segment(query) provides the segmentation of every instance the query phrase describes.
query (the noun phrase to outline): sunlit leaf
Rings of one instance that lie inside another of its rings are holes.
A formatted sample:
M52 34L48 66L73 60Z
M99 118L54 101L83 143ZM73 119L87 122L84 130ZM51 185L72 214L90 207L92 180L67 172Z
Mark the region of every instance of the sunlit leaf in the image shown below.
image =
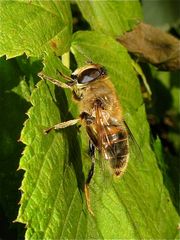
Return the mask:
M58 54L62 54L68 50L70 42L71 30L71 14L68 0L67 2L58 1L27 1L1 1L0 4L1 11L0 30L0 56L5 55L9 58L17 56L23 54L24 52L29 56L37 56L42 55L42 53L50 50L54 51Z
M150 147L149 127L146 118L144 107L142 104L141 94L138 81L130 63L130 59L125 49L120 46L113 40L102 35L91 32L80 32L75 35L72 44L72 50L76 56L81 65L85 59L90 59L94 62L102 63L107 68L118 94L121 103L124 109L125 115L128 114L127 121L143 153L143 163L139 158L139 154L136 156L130 155L130 159L129 166L126 173L118 183L112 183L112 186L101 192L102 186L99 185L99 171L95 176L92 185L92 198L94 202L95 213L98 215L96 220L104 238L169 238L174 238L177 230L176 229L178 222L178 217L174 208L171 202L170 197L163 183L163 178L159 169L153 152ZM99 194L104 196L99 197Z
M104 33L109 35L116 36L120 35L126 31L132 29L134 25L138 23L141 20L142 16L141 9L139 1L135 0L136 1L128 1L124 0L118 1L82 1L76 0L77 3L84 17L88 22L94 31L95 30L96 30Z
M37 56L37 60L18 58L16 65L19 72L17 81L14 68L9 67L10 78L13 83L10 89L5 89L1 101L6 106L5 98L9 92L15 97L7 104L12 103L11 117L15 119L13 106L18 106L19 101L31 102L31 106L27 114L28 118L24 124L20 139L26 146L21 159L19 169L25 170L24 177L21 187L22 196L17 221L26 224L26 239L174 239L177 235L178 216L170 195L164 184L166 176L159 168L159 162L155 159L159 157L160 151L152 152L149 126L146 119L145 109L141 95L139 83L130 58L125 48L115 41L112 37L123 33L131 29L141 17L140 4L136 1L89 1L83 2L77 1L83 15L95 31L85 32L78 32L71 38L72 21L69 1L1 1L0 44L0 55L5 55L10 58L24 53L28 56ZM48 82L40 79L36 87L33 87L37 81L37 72L42 70L41 59L44 65L43 72L52 77L64 81L57 70L69 76L71 71L66 68L58 56L70 50L70 45L79 67L84 65L87 60L102 64L106 69L115 88L127 122L143 155L142 160L138 151L130 151L130 158L127 170L122 178L118 180L112 179L109 173L103 172L103 160L96 154L96 167L94 176L90 185L91 202L94 216L90 215L87 209L83 188L91 163L88 153L88 138L84 127L79 128L75 126L58 131L53 131L45 135L44 130L57 123L78 117L79 113L76 102L72 102L72 94L69 90L59 89ZM8 117L2 110L4 117L3 122L9 122ZM18 131L20 124L16 130L16 124L8 124L14 130ZM8 134L2 129L5 139L11 144L8 138ZM13 153L10 145L6 148ZM158 149L162 149L159 142ZM6 73L7 82L9 80ZM17 111L15 115L21 113Z
M114 84L123 107L129 125L144 155L143 162L133 153L130 157L130 161L127 171L119 181L104 178L104 174L97 159L95 174L90 185L90 190L92 206L95 216L93 217L88 213L83 192L83 186L90 164L90 160L87 154L88 138L82 126L80 133L73 127L44 135L43 130L56 123L77 117L79 111L73 110L74 116L70 114L69 109L75 109L70 96L71 95L63 90L54 88L52 84L40 81L32 96L32 102L33 106L28 113L29 117L21 136L22 141L27 145L20 166L27 171L21 188L24 192L19 213L18 220L27 224L26 239L49 238L55 239L66 238L84 239L91 238L131 238L135 239L144 238L173 238L176 233L176 226L178 222L178 218L167 191L163 184L163 178L157 164L154 154L149 145L149 129L146 119L144 108L137 78L126 50L108 36L104 42L104 35L92 32L79 32L74 37L72 43L72 50L80 66L86 60L90 59L105 66ZM55 56L49 56L45 61L45 71L51 76L55 76L55 69L68 73Z

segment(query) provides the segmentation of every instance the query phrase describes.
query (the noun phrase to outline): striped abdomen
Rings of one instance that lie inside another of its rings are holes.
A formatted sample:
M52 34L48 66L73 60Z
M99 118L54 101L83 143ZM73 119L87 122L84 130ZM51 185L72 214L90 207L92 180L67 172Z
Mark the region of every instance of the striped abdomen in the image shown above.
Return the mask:
M109 125L105 127L105 129L101 149L102 154L106 160L110 161L110 167L112 168L113 172L116 176L118 176L122 175L125 170L127 166L128 161L129 149L128 138L128 134L124 127L117 126L111 125Z

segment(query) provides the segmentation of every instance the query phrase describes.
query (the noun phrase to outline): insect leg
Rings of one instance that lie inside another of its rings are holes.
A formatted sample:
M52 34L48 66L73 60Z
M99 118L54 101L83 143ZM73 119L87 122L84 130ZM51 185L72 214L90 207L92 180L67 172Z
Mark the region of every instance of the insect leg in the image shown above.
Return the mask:
M41 72L37 75L41 78L49 81L55 85L62 88L67 88L72 89L70 88L72 87L67 84L59 81L51 77L45 75Z
M73 119L68 121L59 123L45 130L44 129L45 134L48 134L51 130L56 129L54 130L61 129L77 124L80 120L81 122L81 118L76 118L78 119Z
M59 123L49 128L44 130L45 134L49 133L51 130L56 129L54 130L61 129L62 129L76 124L80 121L84 119L86 122L87 123L88 121L92 122L92 118L91 120L89 116L89 120L87 117L88 116L86 115L91 116L89 115L88 114L83 112L82 115L81 113L79 118L70 120L65 122Z
M90 140L89 145L89 154L91 158L92 162L91 167L89 171L88 176L85 183L84 189L86 201L87 207L89 212L93 215L94 215L94 214L91 208L90 200L89 185L91 180L94 173L95 157L95 147L94 145Z

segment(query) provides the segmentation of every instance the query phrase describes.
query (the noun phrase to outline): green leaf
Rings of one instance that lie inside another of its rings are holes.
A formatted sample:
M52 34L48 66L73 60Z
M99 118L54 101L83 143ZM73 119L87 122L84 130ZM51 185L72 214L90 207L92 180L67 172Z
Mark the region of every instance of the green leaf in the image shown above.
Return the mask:
M180 90L179 85L179 73L178 71L174 72L168 72L156 71L153 67L151 70L152 77L156 80L150 82L152 90L154 91L154 113L160 120L168 116L170 116L172 120L172 129L170 129L168 139L173 142L175 148L177 153L179 152L180 145L180 141L178 136L179 128L178 123L180 119L179 114L180 114L179 101ZM164 104L165 101L168 104Z
M142 16L141 9L139 1L135 0L136 1L128 1L124 0L120 1L84 1L76 0L77 3L84 17L89 23L92 28L93 29L104 33L108 35L116 36L120 35L129 30L142 19Z
M174 239L177 235L177 226L179 218L164 184L164 179L150 145L149 127L146 118L145 111L137 78L126 50L108 35L113 36L119 35L132 28L141 17L140 6L137 1L126 1L112 2L91 1L83 2L77 1L80 9L92 28L103 33L91 32L80 32L74 35L71 48L79 65L84 65L87 59L105 66L116 89L121 104L124 110L124 115L131 130L142 151L144 158L143 162L139 159L138 150L132 147L128 169L120 180L114 181L103 169L102 162L97 158L95 174L90 185L90 195L94 217L88 213L83 190L84 185L91 163L87 153L88 145L88 139L85 128L78 130L75 126L59 131L53 131L45 136L43 130L57 123L76 118L79 114L70 92L55 88L52 84L41 80L35 88L37 70L41 68L39 61L22 57L18 58L15 67L9 66L10 78L8 76L8 67L6 71L7 86L3 89L1 101L3 107L7 107L11 113L10 117L3 112L2 123L2 148L7 155L4 160L14 159L15 141L22 123L22 119L16 123L16 118L27 109L27 103L31 100L32 106L28 112L28 119L25 123L21 136L21 140L26 146L21 159L19 168L25 170L24 179L21 186L22 196L17 221L25 223L27 228L26 239L111 239L116 238L143 239L147 238L158 239ZM69 50L72 30L72 21L69 1L1 1L0 42L0 56L5 55L9 58L23 54L44 58L44 72L50 76L63 79L57 75L57 69L65 74L70 74L56 55L61 55ZM13 183L17 186L16 178L7 175L6 164L2 163L3 172L0 176L4 184L4 179L9 177L9 181L16 179ZM2 201L6 211L12 213L7 202ZM7 195L1 186L2 195L0 199ZM20 108L22 102L22 109L18 112L15 107ZM22 149L18 147L17 157ZM1 70L4 71L4 62ZM7 125L8 131L3 127Z
M18 202L20 201L21 195L20 191L18 190L21 184L23 177L23 171L17 171L20 157L24 147L24 145L18 141L20 137L20 133L23 127L23 123L27 117L25 114L30 106L30 93L34 82L36 82L37 74L40 70L33 68L33 65L38 66L38 61L32 58L30 62L26 57L20 57L16 59L5 60L6 57L0 58L0 75L1 79L0 84L0 110L1 114L0 121L1 126L0 131L0 147L1 151L0 164L0 206L1 224L0 238L6 239L10 237L16 239L18 234L18 239L23 239L23 237L25 230L23 225L19 223L13 223L17 216L19 207ZM24 73L25 67L26 65L26 78Z
M156 162L155 156L149 145L149 127L147 121L137 78L126 50L112 38L96 32L78 32L73 38L71 49L80 65L84 65L85 60L91 60L97 63L103 64L106 68L116 89L125 114L129 114L127 121L144 155L144 161L137 158L134 152L131 153L129 165L127 171L119 181L114 181L110 177L106 179L99 162L97 158L95 174L90 185L91 202L95 217L91 216L87 210L83 189L84 182L91 163L87 154L88 138L84 128L78 131L76 127L72 127L59 131L53 131L45 136L43 130L59 122L68 120L77 117L79 113L76 109L69 92L59 89L44 81L39 82L31 97L33 106L28 113L29 118L26 122L20 139L27 145L20 163L20 167L25 170L25 176L21 188L23 192L19 214L17 220L27 224L26 239L87 239L91 238L100 239L111 239L115 238L138 239L146 238L159 239L163 238L173 239L177 233L178 216L173 206L163 182L163 178ZM67 75L68 70L63 67L59 59L53 55L47 55L44 61L46 75L57 77L56 68Z
M82 198L77 185L82 185L81 181L76 182L76 174L81 177L80 173L81 167L79 164L80 156L79 143L75 128L68 129L62 132L57 133L53 132L44 136L44 129L60 121L60 114L58 106L61 108L62 121L67 117L73 117L68 115L68 105L64 91L57 92L55 98L54 86L48 84L44 81L40 81L37 86L32 95L32 102L33 106L28 113L29 117L21 136L21 140L27 145L19 167L26 170L24 179L21 188L24 193L21 202L21 207L19 212L18 221L26 223L28 227L26 234L26 239L49 239L72 238L76 234L84 239L85 233L81 232L81 227L78 231L78 223L77 218L81 218L81 224L87 220L82 212ZM61 71L63 70L62 63L53 55L46 58L45 65L47 64L47 70L52 77L57 68ZM73 142L77 148L72 148ZM72 156L76 156L73 160ZM75 166L75 172L73 166Z
M178 27L179 17L179 2L175 0L170 0L162 1L164 0L149 1L143 0L142 3L142 7L144 15L145 21L145 22L157 27L162 28L167 31L173 26L174 27L176 23ZM156 12L159 14L154 14Z
M149 83L153 93L152 106L153 107L149 110L153 117L154 116L156 127L158 126L158 131L160 136L162 140L165 144L164 150L164 154L163 158L167 165L167 169L168 177L164 182L171 193L171 197L175 206L179 210L179 164L179 157L180 141L179 134L180 128L179 123L180 119L179 94L180 96L179 79L179 72L165 72L157 71L153 66L149 75L150 79ZM168 182L170 182L169 178L171 179L171 183L166 184Z
M92 201L100 203L95 206L97 217L97 228L99 228L104 238L130 238L134 239L138 238L174 238L177 232L176 228L178 223L178 216L166 188L163 183L163 177L161 172L158 167L154 154L150 147L149 127L146 118L144 107L142 104L141 94L138 81L131 64L131 61L125 49L113 40L102 34L102 35L92 32L79 32L74 35L72 46L72 50L79 64L83 64L84 59L91 59L93 62L102 64L106 67L117 92L124 110L125 116L128 114L129 116L127 120L129 126L142 151L144 159L142 163L139 158L139 153L137 156L131 153L129 165L126 173L118 183L112 183L112 187L102 193L101 201L97 201L99 193L103 187L98 185L98 175L95 175L91 186L92 192Z
M60 1L1 1L0 4L1 11L0 32L0 56L6 55L9 58L23 54L25 52L29 56L40 56L44 52L53 51L60 55L68 50L70 42L70 38L72 29L72 22L70 8L68 1L64 2Z

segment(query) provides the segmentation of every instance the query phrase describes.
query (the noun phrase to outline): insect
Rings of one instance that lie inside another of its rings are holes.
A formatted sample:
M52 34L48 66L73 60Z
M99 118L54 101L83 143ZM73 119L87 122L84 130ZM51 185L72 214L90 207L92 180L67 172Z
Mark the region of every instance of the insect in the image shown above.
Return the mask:
M129 146L128 129L124 120L121 106L120 104L113 85L104 67L98 64L89 63L85 66L77 69L72 73L71 78L60 73L67 81L66 83L59 82L59 81L40 73L39 76L44 79L48 80L59 87L71 89L74 98L79 102L80 114L78 118L57 124L45 130L46 134L53 129L62 129L76 124L80 121L85 126L89 139L89 151L92 162L85 184L84 189L87 205L89 212L93 214L90 203L89 189L89 185L94 172L95 158L95 149L99 152L105 160L109 162L110 169L115 176L119 177L124 173L127 167L129 154Z

